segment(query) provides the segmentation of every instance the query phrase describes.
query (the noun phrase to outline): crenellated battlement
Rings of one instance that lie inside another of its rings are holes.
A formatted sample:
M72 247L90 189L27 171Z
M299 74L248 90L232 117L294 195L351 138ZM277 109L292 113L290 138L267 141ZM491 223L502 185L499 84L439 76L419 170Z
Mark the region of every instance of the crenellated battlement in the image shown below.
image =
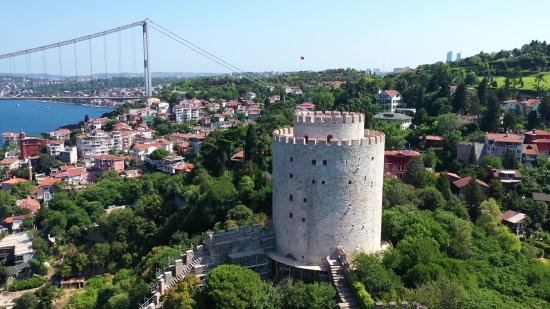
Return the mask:
M364 115L360 113L350 112L328 111L324 112L318 111L316 112L304 112L298 113L294 115L294 124L305 123L363 123L364 121Z
M325 146L359 146L377 144L385 142L385 135L381 132L370 130L365 130L365 137L358 139L350 139L344 138L340 139L336 138L327 139L313 138L297 137L293 136L293 128L285 128L283 129L275 130L273 133L273 141L281 143L300 145L314 146L318 145Z

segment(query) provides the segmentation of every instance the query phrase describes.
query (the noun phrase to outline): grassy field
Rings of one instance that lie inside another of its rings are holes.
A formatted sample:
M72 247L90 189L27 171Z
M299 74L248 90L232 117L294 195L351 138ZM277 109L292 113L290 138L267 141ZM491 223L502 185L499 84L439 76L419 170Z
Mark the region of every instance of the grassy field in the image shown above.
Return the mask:
M520 84L516 84L516 89L523 90L536 90L536 84L535 80L536 76L540 74L539 72L535 72L531 73L527 71L521 71L522 78L524 85L522 88ZM550 72L543 72L544 77L545 81L541 82L540 85L546 88L550 88ZM505 77L495 77L494 80L497 81L498 87L504 86ZM512 85L509 86L512 87Z

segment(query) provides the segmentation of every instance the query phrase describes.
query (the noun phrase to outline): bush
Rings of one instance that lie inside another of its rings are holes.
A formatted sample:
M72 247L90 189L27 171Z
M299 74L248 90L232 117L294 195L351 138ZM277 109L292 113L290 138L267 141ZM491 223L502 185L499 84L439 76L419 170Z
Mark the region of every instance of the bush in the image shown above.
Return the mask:
M357 279L356 275L349 271L345 274L345 278L353 293L358 303L359 309L369 309L374 308L375 303L370 294L366 290L364 285Z
M10 288L10 291L18 291L30 289L34 288L39 287L44 284L45 280L45 278L41 276L36 276L30 278L18 281L14 281Z

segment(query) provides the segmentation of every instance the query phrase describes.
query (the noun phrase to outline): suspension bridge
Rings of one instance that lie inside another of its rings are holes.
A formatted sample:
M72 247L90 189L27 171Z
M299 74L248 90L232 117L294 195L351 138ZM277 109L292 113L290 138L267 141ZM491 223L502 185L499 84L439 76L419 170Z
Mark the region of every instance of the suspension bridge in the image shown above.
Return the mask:
M0 93L0 100L59 100L64 99L69 100L126 99L136 99L152 96L152 83L149 46L151 28L199 54L219 64L234 73L238 73L252 82L266 87L267 84L219 58L154 22L148 19L131 23L131 24L65 41L1 55L0 60L9 61L10 73L13 87L16 83L17 78L22 79L23 87L31 89L41 85L57 85L60 90L70 81L75 80L81 87L89 80L89 94L84 94L81 90L79 95L71 94L64 94L67 90L54 95L37 95L32 92L15 94L11 91ZM132 30L132 64L135 77L137 73L137 42L135 29L140 27L142 31L144 91L137 90L132 93L100 93L98 87L102 80L110 78L113 74L112 69L110 73L108 68L107 36L115 34L118 36L118 59L119 63L118 76L123 76L121 35L127 30ZM99 77L97 71L94 77L93 66L94 53L91 40L103 38L103 47L105 70L105 77ZM89 57L89 73L82 74L82 65L79 73L77 46L84 44L88 42L87 53ZM59 77L52 78L52 71L48 72L48 51L52 50L57 50L59 66L58 71ZM41 74L33 73L31 55L41 54L42 61ZM63 63L74 61L74 73L63 72ZM73 46L74 56L69 56L62 53L62 47ZM21 58L25 58L24 71L16 71L22 67L16 65L18 59L21 63ZM39 75L39 80L35 81Z

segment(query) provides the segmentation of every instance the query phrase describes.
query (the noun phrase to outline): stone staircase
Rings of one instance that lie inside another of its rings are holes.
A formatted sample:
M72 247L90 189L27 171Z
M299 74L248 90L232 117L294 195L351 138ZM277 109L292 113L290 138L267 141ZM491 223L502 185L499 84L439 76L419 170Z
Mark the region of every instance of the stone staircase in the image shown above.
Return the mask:
M331 275L331 280L333 285L337 291L338 301L337 308L355 309L359 308L356 301L352 291L347 284L345 277L345 269L342 265L338 259L332 259L327 256L327 262L330 267Z
M200 265L202 258L198 258L193 260L190 264L185 266L182 273L173 278L170 282L167 283L167 289L171 289L173 287L187 275L193 272L196 265Z

